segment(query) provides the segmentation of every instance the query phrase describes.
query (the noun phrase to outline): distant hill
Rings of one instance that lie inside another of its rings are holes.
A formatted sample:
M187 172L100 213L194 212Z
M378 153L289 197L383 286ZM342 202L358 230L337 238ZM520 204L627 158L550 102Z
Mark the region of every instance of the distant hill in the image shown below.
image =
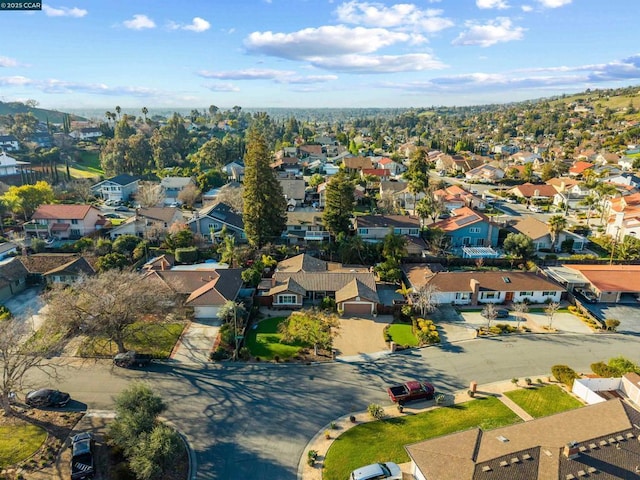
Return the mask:
M20 102L0 102L0 115L14 115L18 113L26 113L30 112L42 122L50 121L48 122L60 124L63 123L63 117L65 113L60 111L37 108L38 107L32 107ZM85 120L85 118L72 114L71 119L74 120Z

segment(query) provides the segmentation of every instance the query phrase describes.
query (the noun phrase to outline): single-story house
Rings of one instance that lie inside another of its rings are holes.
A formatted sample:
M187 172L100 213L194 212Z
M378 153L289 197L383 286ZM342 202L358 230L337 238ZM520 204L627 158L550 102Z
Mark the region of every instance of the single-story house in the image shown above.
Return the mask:
M79 279L83 275L88 276L95 275L96 271L90 262L86 258L81 256L73 259L66 263L43 273L43 277L48 284L69 284Z
M0 261L17 254L19 246L12 242L5 242L0 245Z
M195 186L195 180L191 177L179 177L169 176L161 179L160 184L164 193L164 201L165 205L178 204L180 203L179 196L182 191L189 186Z
M470 170L465 173L465 178L470 181L473 181L485 183L492 183L502 179L505 174L504 170L496 166L490 164L486 164L477 167Z
M527 183L511 188L508 192L517 197L529 200L540 199L551 201L557 192L556 188L554 186L545 184L536 184Z
M475 428L404 446L411 460L410 471L416 480L498 480L507 479L530 480L567 480L587 478L638 478L640 447L638 439L640 419L640 412L620 398L528 421L490 430Z
M279 182L282 188L284 196L289 201L293 201L295 206L301 205L305 199L305 183L304 179L300 178L278 178L278 182Z
M138 190L139 184L139 178L126 174L122 174L111 178L107 179L96 184L91 187L92 193L106 201L121 202L129 201Z
M3 151L0 154L0 176L6 176L15 175L20 173L19 166L24 165L28 165L28 162L22 162L18 161L14 158L9 156Z
M276 308L298 309L302 308L305 302L314 304L326 297L334 298L338 311L347 314L363 314L370 315L376 313L379 300L374 273L367 267L361 267L343 266L335 263L325 262L305 254L281 261L263 293L263 296L271 297L271 307Z
M552 248L552 242L548 224L530 216L519 217L514 223L511 223L509 229L515 233L521 233L526 235L532 239L536 251L544 250ZM572 251L582 251L588 241L585 237L569 231L564 230L559 232L555 244L555 251L560 251L563 242L567 240L573 240Z
M26 269L34 283L48 283L62 282L69 283L83 273L89 275L94 274L96 270L95 265L98 257L86 255L62 253L40 253L17 257Z
M206 269L206 265L194 270L149 270L144 278L148 280L160 280L178 294L184 296L184 305L194 309L194 319L216 319L221 308L227 301L235 301L242 287L241 269Z
M136 209L136 214L110 230L109 235L112 240L123 235L131 235L154 240L160 240L164 238L173 224L183 222L184 218L182 210L176 207L151 207L149 208L140 208Z
M640 265L593 265L563 264L563 267L571 271L579 273L584 279L584 284L579 286L586 286L595 294L598 302L615 303L637 303L637 299L640 295Z
M411 277L407 279L411 287L416 288L426 285L433 287L435 303L440 304L473 305L496 303L522 302L526 300L532 303L544 303L548 301L559 302L565 289L547 278L532 272L512 271L433 272L428 268L422 277L418 270L414 270Z
M12 259L0 262L0 301L4 302L13 296L21 292L26 288L27 284L28 271L18 257Z

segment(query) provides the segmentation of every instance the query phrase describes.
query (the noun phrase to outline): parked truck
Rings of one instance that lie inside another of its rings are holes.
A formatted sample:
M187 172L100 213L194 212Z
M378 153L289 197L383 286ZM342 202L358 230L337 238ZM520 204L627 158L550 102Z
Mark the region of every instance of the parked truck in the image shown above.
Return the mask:
M430 400L434 398L435 392L434 386L430 383L425 381L411 380L399 385L395 385L388 387L387 391L391 400L395 403L402 405L409 401L426 399L424 400Z
M93 478L95 473L94 460L94 446L93 435L89 432L85 432L74 435L71 439L72 445L71 472L71 480L88 480Z
M129 351L124 353L120 353L115 356L113 361L116 366L125 368L136 367L134 366L141 367L148 366L152 360L152 356L147 354L143 354L133 351Z

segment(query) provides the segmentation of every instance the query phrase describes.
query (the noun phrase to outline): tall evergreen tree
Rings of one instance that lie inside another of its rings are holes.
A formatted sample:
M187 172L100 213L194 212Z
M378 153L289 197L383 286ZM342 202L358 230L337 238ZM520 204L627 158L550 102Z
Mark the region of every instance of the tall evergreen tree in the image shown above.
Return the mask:
M268 141L264 131L261 127L262 122L255 122L247 133L247 149L244 159L245 164L244 187L243 197L244 201L243 216L245 230L249 243L253 246L258 248L280 237L286 226L286 202L281 185L275 176L270 164L271 155L268 146Z
M326 198L325 209L323 215L323 222L328 231L335 237L340 233L348 234L351 223L351 216L354 206L354 185L342 171L332 177L326 188Z

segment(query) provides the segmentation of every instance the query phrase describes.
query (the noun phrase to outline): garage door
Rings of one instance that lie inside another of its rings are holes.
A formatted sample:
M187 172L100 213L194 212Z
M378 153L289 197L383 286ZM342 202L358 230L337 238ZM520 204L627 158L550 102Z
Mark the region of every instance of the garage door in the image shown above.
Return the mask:
M370 315L372 311L372 303L344 303L344 314L361 314Z

